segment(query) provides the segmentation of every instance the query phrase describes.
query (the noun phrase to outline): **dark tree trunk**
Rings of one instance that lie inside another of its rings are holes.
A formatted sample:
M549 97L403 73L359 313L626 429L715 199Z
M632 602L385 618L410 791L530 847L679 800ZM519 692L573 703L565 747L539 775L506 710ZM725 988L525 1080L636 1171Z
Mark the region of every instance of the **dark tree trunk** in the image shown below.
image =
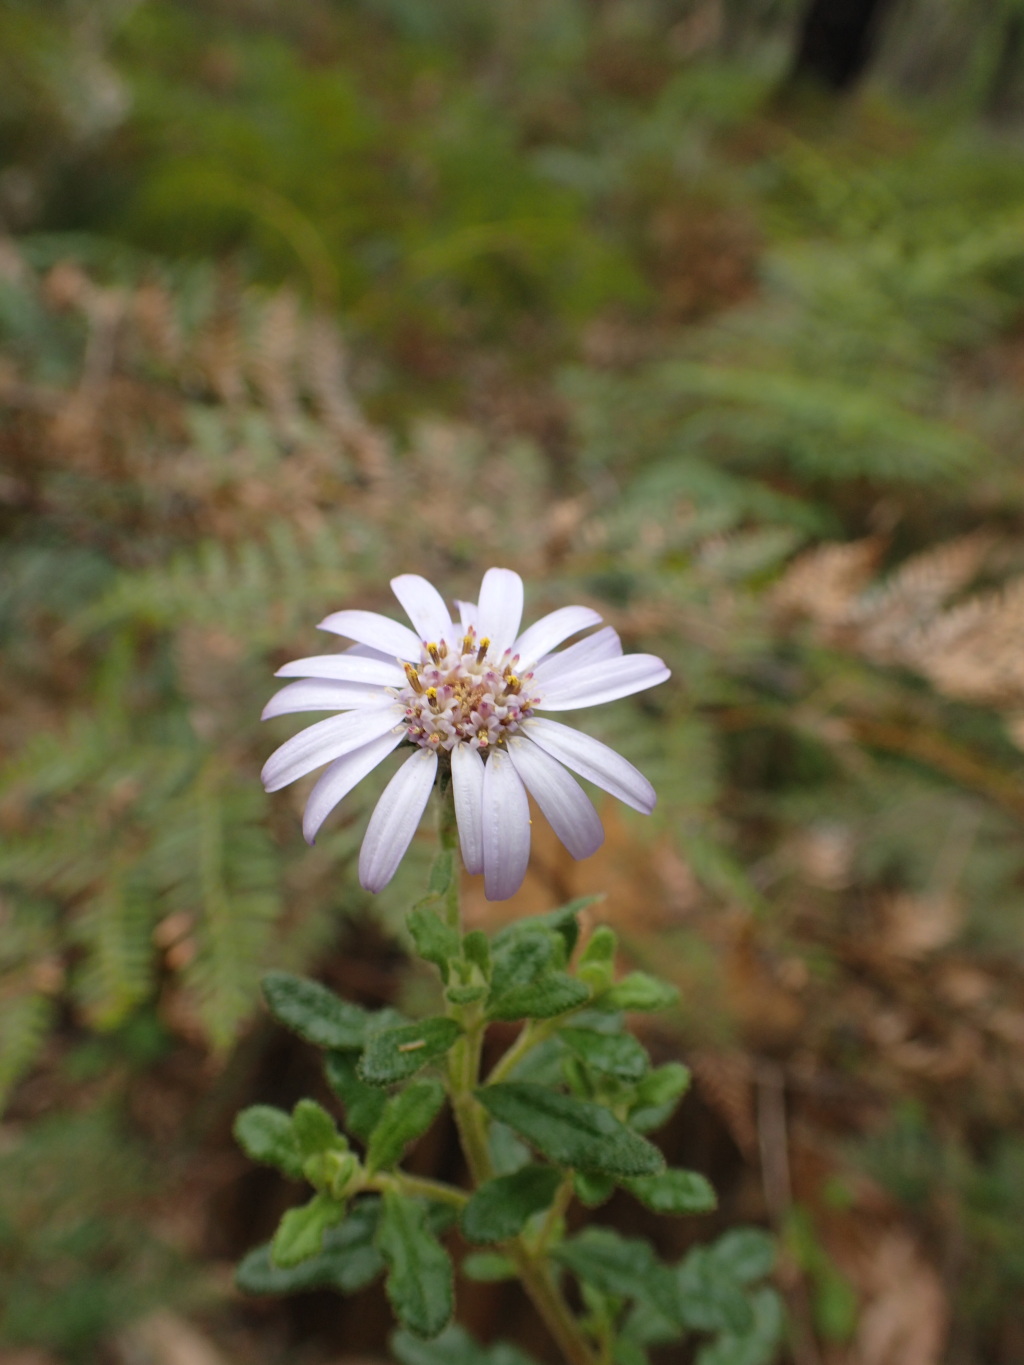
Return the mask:
M997 118L1010 114L1019 103L1020 97L1022 61L1024 57L1024 15L1015 10L1006 17L1000 54L993 73L987 100L987 112Z
M787 84L791 87L815 85L839 92L851 87L864 70L872 54L875 38L884 12L891 7L892 0L810 0L801 25L798 46Z

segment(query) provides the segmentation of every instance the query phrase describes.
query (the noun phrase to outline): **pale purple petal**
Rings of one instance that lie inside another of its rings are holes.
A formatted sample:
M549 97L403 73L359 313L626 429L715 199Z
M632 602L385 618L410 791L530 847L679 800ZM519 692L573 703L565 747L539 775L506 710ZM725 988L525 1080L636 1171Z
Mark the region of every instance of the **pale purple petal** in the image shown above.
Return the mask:
M618 634L612 627L605 627L562 651L544 659L533 668L534 676L540 682L561 672L604 659L620 657L623 651Z
M545 679L539 704L540 710L568 710L606 703L659 684L670 676L670 670L654 655L634 654L595 663Z
M447 607L437 589L420 575L407 574L391 579L391 587L410 620L420 641L438 643L443 640L454 643L455 634Z
M603 827L595 808L580 786L562 765L526 737L513 735L508 742L508 751L514 767L562 843L575 859L590 857L604 841Z
M513 645L513 652L519 655L521 671L525 670L572 635L600 623L602 618L597 612L584 606L567 606L544 616L522 633Z
M491 568L484 575L479 596L477 628L482 638L488 638L491 642L491 657L499 655L512 645L519 631L523 607L523 583L519 575L513 571L501 568Z
M455 744L451 754L453 792L462 859L468 873L477 874L483 872L482 807L485 764L478 751L463 743Z
M421 643L409 628L378 613L359 610L344 610L329 615L320 623L318 628L347 638L378 651L389 658L418 661L421 653Z
M388 733L352 752L335 759L320 776L311 791L306 803L303 821L303 835L311 845L324 820L348 792L384 760L403 739L403 734L400 730L394 733Z
M266 720L280 715L310 711L339 711L386 704L392 699L380 686L318 679L314 678L290 683L278 691L265 706L260 719Z
M406 684L406 675L398 663L374 658L368 658L349 653L306 657L289 663L278 670L275 676L330 679L357 683L400 687Z
M368 891L378 892L391 880L417 829L434 783L437 766L437 756L432 750L418 749L405 762L387 785L374 810L367 827L359 856L359 877L361 885Z
M630 763L613 749L587 734L546 718L534 717L524 723L523 730L536 745L586 779L640 812L650 814L656 803L656 793L650 782Z
M506 752L494 749L486 762L483 789L483 836L485 895L488 900L503 900L513 895L522 883L528 865L530 848L530 817L526 790Z
M309 726L279 747L268 759L262 771L263 785L268 792L276 791L321 766L368 743L400 724L403 713L399 706L391 704L379 709L363 709L332 717Z
M455 604L459 611L462 629L464 633L468 631L470 627L476 628L478 612L477 604L468 601L456 600Z

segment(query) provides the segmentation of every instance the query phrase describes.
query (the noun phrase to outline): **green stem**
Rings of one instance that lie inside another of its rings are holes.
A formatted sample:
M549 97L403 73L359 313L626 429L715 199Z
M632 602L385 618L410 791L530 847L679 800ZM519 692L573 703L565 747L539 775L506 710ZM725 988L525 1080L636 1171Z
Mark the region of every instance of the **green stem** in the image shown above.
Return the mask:
M580 1326L565 1300L548 1267L533 1259L518 1238L508 1246L524 1287L563 1354L568 1365L598 1365L597 1359L581 1332Z
M445 917L447 924L461 932L460 889L457 824L454 800L454 789L449 772L446 786L438 788L438 830L442 855L448 855L450 862L450 877L444 897Z
M480 1005L463 1008L462 1017L465 1033L449 1053L449 1088L455 1119L473 1183L478 1186L494 1176L487 1139L488 1117L474 1095L478 1082L485 1025Z
M389 1173L379 1173L369 1181L366 1188L380 1191L389 1190L416 1197L421 1197L449 1204L461 1209L468 1201L469 1196L463 1191L442 1182L397 1171L393 1174Z
M574 1194L574 1187L572 1175L568 1173L560 1185L534 1242L534 1254L545 1254L551 1239L561 1220L565 1217Z
M489 1117L474 1095L480 1081L480 1069L486 1022L483 1006L479 1002L461 1007L451 1005L449 1012L463 1027L464 1033L447 1055L448 1091L459 1136L474 1187L478 1187L495 1176L488 1143ZM546 1245L531 1246L525 1238L518 1237L505 1244L526 1291L565 1358L566 1365L599 1365L596 1358L545 1259ZM450 782L439 794L439 834L442 853L452 854L452 873L445 896L446 923L462 932L457 854L458 840L453 791ZM545 1025L527 1025L488 1078L488 1084L509 1073L519 1059L546 1036ZM434 1183L402 1175L403 1186L408 1192L429 1194ZM571 1197L571 1183L557 1203L556 1220ZM454 1202L446 1186L438 1187L446 1193L430 1195ZM555 1223L545 1222L545 1236L550 1236Z
M495 1084L504 1080L522 1059L551 1033L552 1029L547 1021L538 1021L534 1020L526 1023L521 1030L514 1043L509 1047L490 1072L486 1084Z

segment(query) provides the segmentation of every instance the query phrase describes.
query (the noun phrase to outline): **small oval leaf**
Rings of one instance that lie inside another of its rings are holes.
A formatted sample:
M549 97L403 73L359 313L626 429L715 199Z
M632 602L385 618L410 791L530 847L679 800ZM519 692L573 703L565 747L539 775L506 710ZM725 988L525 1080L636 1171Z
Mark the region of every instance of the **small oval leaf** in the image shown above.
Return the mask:
M388 1266L387 1289L388 1298L401 1322L418 1336L430 1338L439 1335L450 1321L453 1309L453 1272L450 1258L428 1227L425 1208L416 1201L389 1191L384 1197L382 1215L377 1235L377 1246Z
M522 1082L488 1086L476 1092L477 1097L493 1116L505 1123L543 1154L556 1163L598 1173L628 1177L659 1173L664 1167L664 1160L658 1149L620 1122L604 1106L558 1093L538 1084Z
M316 1046L349 1050L362 1048L365 1038L367 1015L364 1010L343 1000L321 984L283 972L271 972L263 977L262 990L268 1006L277 1020Z
M563 1177L558 1168L531 1163L512 1173L486 1182L475 1192L461 1213L462 1230L470 1241L486 1244L503 1241L518 1235L529 1218L550 1204Z

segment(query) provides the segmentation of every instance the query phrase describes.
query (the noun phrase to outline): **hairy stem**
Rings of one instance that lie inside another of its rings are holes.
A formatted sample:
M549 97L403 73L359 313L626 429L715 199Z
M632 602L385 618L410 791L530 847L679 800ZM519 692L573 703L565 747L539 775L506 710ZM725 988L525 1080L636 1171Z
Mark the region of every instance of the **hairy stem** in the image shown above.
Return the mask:
M437 1202L448 1203L460 1209L468 1202L468 1196L464 1191L432 1179L411 1175L405 1172L399 1171L394 1173L379 1173L368 1183L367 1188L381 1191L392 1190L405 1195L426 1198Z
M597 1365L597 1359L583 1335L579 1324L565 1300L548 1266L532 1258L518 1238L508 1246L524 1287L537 1310L563 1354L568 1365Z
M450 927L461 929L458 842L453 786L449 772L447 784L438 789L438 826L440 846L443 854L449 854L451 861L451 875L444 897L445 918Z
M486 1021L482 1004L476 1003L461 1007L452 1007L450 1013L463 1025L464 1033L448 1054L447 1069L448 1089L459 1137L474 1187L478 1187L495 1176L488 1144L489 1118L474 1093L480 1083L480 1068ZM543 1240L535 1246L521 1236L504 1244L526 1291L564 1357L566 1365L598 1365L598 1360L562 1293L546 1257L546 1244ZM490 1083L506 1073L544 1036L528 1024L488 1078ZM450 785L441 795L439 826L442 850L456 850L457 840L453 796ZM461 930L458 875L454 869L445 899L447 923ZM555 1221L563 1214L571 1194L571 1181L556 1204ZM549 1238L555 1224L549 1219L544 1226Z
M519 1062L551 1033L546 1021L531 1020L524 1025L516 1039L491 1070L487 1078L487 1084L495 1084L505 1080Z

